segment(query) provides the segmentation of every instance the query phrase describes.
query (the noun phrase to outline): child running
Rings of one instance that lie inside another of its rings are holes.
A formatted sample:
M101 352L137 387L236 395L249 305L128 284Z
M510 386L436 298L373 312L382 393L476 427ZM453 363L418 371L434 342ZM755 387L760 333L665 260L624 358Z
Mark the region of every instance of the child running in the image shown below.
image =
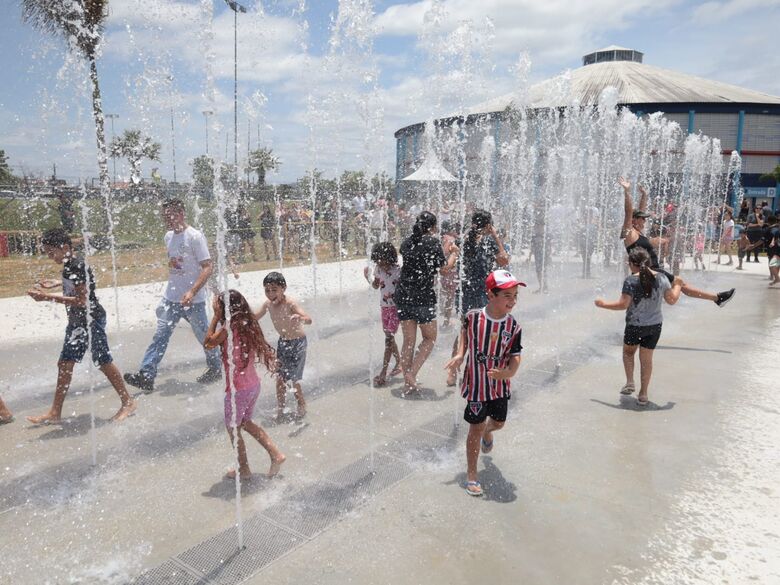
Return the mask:
M466 356L466 362L462 385L462 396L468 401L464 413L464 418L470 425L466 444L467 466L467 479L465 490L470 496L483 496L483 490L478 480L477 467L480 448L485 455L493 449L493 433L503 427L507 416L508 402L510 395L510 381L517 371L521 361L521 327L510 313L516 303L519 286L527 286L505 270L498 270L489 274L486 280L488 302L484 308L471 310L464 317L456 354L444 368L456 373Z
M385 336L385 347L382 371L373 379L374 386L378 387L385 386L387 379L387 372L391 358L395 358L395 365L389 376L393 377L401 373L399 351L394 337L398 330L400 322L396 305L393 297L400 277L400 269L396 250L391 242L379 242L372 247L371 259L376 265L373 280L369 279L369 267L364 268L364 276L372 287L381 291L380 302L382 325Z
M267 476L274 477L286 459L262 427L252 421L252 415L260 390L260 382L254 363L260 359L271 372L274 367L274 351L268 343L245 298L238 291L230 289L229 293L231 340L227 333L224 300L224 295L215 296L214 313L204 344L206 349L221 348L226 384L224 406L224 420L232 444L234 440L233 431L234 425L238 436L238 447L239 477L244 478L251 476L245 445L241 431L245 430L262 445L269 455L271 463ZM234 423L231 399L231 390L234 394L236 413ZM227 473L227 478L235 478L235 469ZM232 343L232 352L228 345Z
M671 305L677 302L681 294L682 280L677 276L671 284L665 274L651 269L651 257L644 248L634 248L629 252L628 263L631 274L624 281L620 299L611 303L599 298L595 300L595 305L600 308L615 310L626 310L626 325L624 333L623 360L626 377L626 383L619 392L623 395L630 395L635 391L634 374L634 357L638 348L641 371L640 377L641 385L637 400L637 405L644 406L648 405L648 389L652 372L652 364L653 352L660 338L662 327L662 304L664 300Z
M27 417L29 422L36 424L61 422L62 408L71 383L74 366L83 359L89 342L93 361L113 386L121 401L121 407L110 420L117 421L124 420L136 410L136 404L127 391L120 371L113 362L106 333L106 314L95 293L95 281L91 268L87 268L85 260L74 255L70 236L61 227L46 230L42 237L43 250L55 263L62 264L62 295L45 292L44 288L54 288L52 281L42 281L26 293L36 301L49 301L65 305L68 319L63 347L58 362L58 375L53 403L49 411L42 415Z
M268 312L279 337L277 351L277 382L276 387L278 407L276 421L281 422L285 420L286 392L289 385L293 385L297 402L296 420L302 420L306 415L306 406L301 385L306 358L307 340L303 327L312 323L312 318L292 299L286 295L287 284L283 275L278 272L270 272L265 276L263 283L267 300L255 315L255 319L259 321Z

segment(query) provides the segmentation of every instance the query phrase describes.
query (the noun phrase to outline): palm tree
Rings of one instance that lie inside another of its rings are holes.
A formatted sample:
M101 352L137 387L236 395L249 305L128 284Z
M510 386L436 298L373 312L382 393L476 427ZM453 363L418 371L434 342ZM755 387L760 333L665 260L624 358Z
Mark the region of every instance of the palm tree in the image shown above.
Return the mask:
M246 170L250 172L256 172L258 176L258 186L263 187L265 183L266 172L270 170L276 170L280 167L281 162L277 156L273 154L272 149L263 147L252 151L249 154Z
M62 36L68 44L69 50L79 54L89 62L90 78L92 85L92 107L96 130L100 184L108 209L110 204L109 180L101 96L96 62L103 33L105 20L107 15L108 0L22 0L22 19L41 31L57 36ZM113 242L113 224L109 221L109 236Z
M122 136L114 138L110 146L111 157L127 158L131 168L131 182L135 185L139 184L141 180L141 171L140 167L142 160L147 159L154 161L160 161L159 155L161 148L160 143L154 142L151 138L142 135L140 130L125 130Z

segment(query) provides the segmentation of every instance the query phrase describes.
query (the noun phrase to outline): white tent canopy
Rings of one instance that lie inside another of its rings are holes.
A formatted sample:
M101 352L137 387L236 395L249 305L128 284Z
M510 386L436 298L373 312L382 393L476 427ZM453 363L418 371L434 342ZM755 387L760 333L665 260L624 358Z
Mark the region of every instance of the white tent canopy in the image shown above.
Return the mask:
M401 180L404 181L433 182L437 181L442 182L458 182L458 179L451 174L443 165L433 153L429 154L419 167L419 168L409 175Z

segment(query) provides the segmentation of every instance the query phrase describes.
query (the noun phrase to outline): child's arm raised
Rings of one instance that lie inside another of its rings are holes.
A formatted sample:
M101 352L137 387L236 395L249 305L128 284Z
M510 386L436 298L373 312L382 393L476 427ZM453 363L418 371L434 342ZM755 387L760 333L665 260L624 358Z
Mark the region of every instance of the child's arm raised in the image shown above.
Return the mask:
M223 317L220 303L214 303L214 313L205 338L204 341L204 347L207 349L212 349L220 345L227 336L227 332L225 328L221 329L217 332L217 328L221 322Z
M49 301L69 306L82 307L86 307L87 301L87 287L86 283L82 283L75 286L75 296L67 296L48 293L44 292L38 288L32 288L26 293L37 302L45 301Z
M678 276L674 280L671 288L664 291L664 300L670 305L674 305L679 300L681 293L681 289L685 282Z
M631 295L625 294L621 294L621 297L617 301L609 302L597 297L595 301L595 306L601 308L613 310L626 310L630 305L632 299Z
M633 202L631 196L630 189L631 183L622 177L620 177L618 182L624 191L624 220L621 232L621 238L626 240L633 230L632 222L633 216Z

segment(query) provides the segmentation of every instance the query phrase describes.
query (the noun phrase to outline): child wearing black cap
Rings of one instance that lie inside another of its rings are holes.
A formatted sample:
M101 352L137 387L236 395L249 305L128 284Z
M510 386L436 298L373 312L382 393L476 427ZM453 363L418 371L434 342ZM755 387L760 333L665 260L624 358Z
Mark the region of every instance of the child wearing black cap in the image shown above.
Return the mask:
M489 274L486 280L488 302L484 308L471 310L464 317L456 354L444 367L452 373L457 371L465 358L466 362L461 390L462 396L468 401L463 416L470 426L466 444L467 458L467 481L465 487L467 494L474 496L484 495L477 473L479 452L488 453L493 449L493 433L504 426L510 395L510 381L517 371L521 361L521 327L510 313L516 303L519 286L527 286L505 270L498 270Z

